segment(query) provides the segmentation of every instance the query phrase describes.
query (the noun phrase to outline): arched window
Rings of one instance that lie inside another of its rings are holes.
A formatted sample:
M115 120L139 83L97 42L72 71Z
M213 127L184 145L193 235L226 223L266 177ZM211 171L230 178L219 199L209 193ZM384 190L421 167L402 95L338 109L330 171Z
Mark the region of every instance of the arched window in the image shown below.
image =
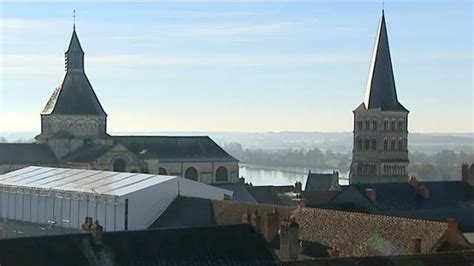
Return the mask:
M370 142L369 139L366 139L365 141L365 145L364 146L365 150L369 150L370 146Z
M216 171L216 181L219 182L224 182L228 181L228 172L226 168L222 166L220 167L218 167Z
M192 179L190 180L198 181L198 173L196 169L197 168L191 167L189 167L185 172L185 178Z
M126 161L123 159L115 159L113 162L113 168L112 170L116 172L125 172L126 168Z
M377 143L376 139L372 139L371 148L372 150L376 150L377 148Z
M394 118L391 122L391 129L392 131L396 131L396 122Z
M404 122L401 118L398 122L398 127L399 131L404 131Z
M365 128L367 131L370 130L370 122L371 121L367 120L365 122Z
M398 142L398 148L400 151L404 150L403 140L400 138Z
M392 151L396 149L396 143L395 139L392 139L391 142L391 147L390 148Z
M388 131L389 123L390 122L386 119L385 121L384 119L384 130L387 131Z
M387 151L388 149L388 140L386 137L384 140L384 150Z
M373 130L376 131L377 129L377 121L375 120L372 121L373 126Z
M167 175L168 174L166 169L162 167L160 167L159 170L159 175Z

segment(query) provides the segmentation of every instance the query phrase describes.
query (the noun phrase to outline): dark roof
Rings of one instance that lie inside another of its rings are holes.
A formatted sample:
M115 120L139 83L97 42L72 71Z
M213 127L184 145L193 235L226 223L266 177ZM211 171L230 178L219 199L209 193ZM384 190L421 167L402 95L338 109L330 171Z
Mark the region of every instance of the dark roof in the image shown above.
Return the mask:
M0 143L0 164L10 163L9 164L15 163L30 164L54 164L58 162L53 152L47 144L23 143Z
M278 194L273 186L247 186L247 189L253 197L258 203L275 204L283 204L283 203Z
M255 203L257 202L255 198L252 195L247 188L249 186L243 183L223 183L221 184L211 184L214 186L224 189L232 191L233 193L232 199L236 201Z
M379 213L407 217L440 221L445 221L449 218L456 218L462 231L474 231L474 190L474 186L462 181L441 181L437 182L418 182L417 187L424 186L429 190L429 198L423 198L415 187L409 183L389 183L367 184L355 184L348 186L357 189L361 195L365 196L365 189L370 188L374 189L376 193L376 202L369 202L376 208ZM349 197L345 197L346 202L353 202L353 198ZM341 202L342 192L341 197L337 196L333 200ZM352 193L350 189L346 186L343 193L347 192ZM337 204L330 207L337 208Z
M0 239L8 238L29 237L51 235L55 235L69 233L78 233L79 229L61 227L57 226L52 226L38 223L28 222L18 220L6 219L0 219Z
M305 206L312 207L319 207L319 206L323 207L331 203L331 200L341 192L342 191L336 190L332 190L334 191L311 191L309 192L305 191L302 193L305 201Z
M63 158L64 161L71 162L92 162L94 161L114 147L113 145L112 145L111 145L89 144L91 145L85 145L72 153Z
M195 162L200 161L214 161L237 162L238 160L232 157L226 152L208 136L113 136L114 140L123 145L128 149L143 159L157 158L162 162L189 161Z
M0 263L7 265L102 265L106 264L115 265L278 265L279 261L262 236L254 231L250 225L241 224L237 225L160 229L137 231L104 232L101 243L93 241L90 234L75 234L29 238L0 240Z
M58 114L67 114L90 115L106 116L107 115L103 109L83 69L83 63L84 55L75 31L73 31L69 47L66 53L66 72L58 87L54 91L47 103L41 114L43 115Z
M316 191L325 191L329 190L330 187L332 182L332 175L334 174L320 173L312 173L311 170L308 174L305 188L305 192Z
M461 251L442 252L434 253L422 254L404 255L384 256L355 257L337 258L325 258L311 259L296 261L286 261L282 262L282 265L289 266L345 266L358 265L372 266L387 265L396 266L419 265L444 266L446 265L459 266L471 266L474 262L474 250L463 250Z
M398 111L409 112L406 108L398 102L393 72L388 39L384 14L383 12L378 31L368 81L365 102L364 102L367 109L377 109L379 108L384 111Z
M208 199L195 198L178 196L166 209L154 223L149 227L152 228L180 227L187 226L196 226L211 225L215 224L211 201Z

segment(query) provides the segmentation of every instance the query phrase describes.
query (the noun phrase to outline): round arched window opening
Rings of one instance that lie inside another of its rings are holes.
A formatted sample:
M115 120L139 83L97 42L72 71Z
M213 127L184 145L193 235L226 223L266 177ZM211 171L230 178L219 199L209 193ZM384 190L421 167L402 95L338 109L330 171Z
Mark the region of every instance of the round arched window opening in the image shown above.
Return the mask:
M218 167L216 171L216 181L219 182L224 182L228 181L228 172L226 168L222 166L220 167Z
M168 175L167 170L164 168L160 167L159 170L159 175Z
M118 172L125 172L126 168L126 161L123 159L115 159L113 163L113 171Z
M185 171L185 175L184 177L188 179L195 180L193 181L198 181L198 173L196 169L197 168L191 167L190 167Z

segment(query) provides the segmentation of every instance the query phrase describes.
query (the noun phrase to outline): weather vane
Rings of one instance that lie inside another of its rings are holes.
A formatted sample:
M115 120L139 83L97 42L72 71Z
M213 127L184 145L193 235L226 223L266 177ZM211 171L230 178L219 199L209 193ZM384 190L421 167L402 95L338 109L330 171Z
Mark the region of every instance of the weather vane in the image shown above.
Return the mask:
M73 11L73 30L75 30L75 18L76 20L75 8Z

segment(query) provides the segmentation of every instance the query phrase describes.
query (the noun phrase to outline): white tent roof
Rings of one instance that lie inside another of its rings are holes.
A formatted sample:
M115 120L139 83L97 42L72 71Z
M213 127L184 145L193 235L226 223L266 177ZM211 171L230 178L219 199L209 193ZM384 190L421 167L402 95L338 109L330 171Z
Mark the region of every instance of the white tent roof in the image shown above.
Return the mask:
M31 166L19 170L0 175L0 187L7 187L44 190L79 192L111 196L123 196L150 186L151 186L179 177L173 176L169 176L134 173L125 173L104 171L56 168Z

